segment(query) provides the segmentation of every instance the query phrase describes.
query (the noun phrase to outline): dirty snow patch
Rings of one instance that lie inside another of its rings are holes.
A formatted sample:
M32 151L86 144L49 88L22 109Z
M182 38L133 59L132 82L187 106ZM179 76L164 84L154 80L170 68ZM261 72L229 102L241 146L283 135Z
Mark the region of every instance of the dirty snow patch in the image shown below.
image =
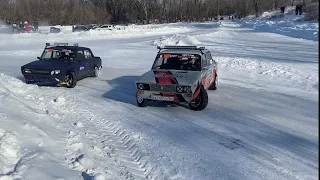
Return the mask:
M73 124L78 127L83 127L84 126L82 122L77 122Z
M75 163L74 161L73 164L75 169L78 168L82 167L86 169L88 169L93 168L95 163L94 162L89 156L85 154L81 154L78 158L75 159Z
M53 101L59 105L61 105L65 103L66 99L64 97L60 96L57 97L57 98L53 100Z

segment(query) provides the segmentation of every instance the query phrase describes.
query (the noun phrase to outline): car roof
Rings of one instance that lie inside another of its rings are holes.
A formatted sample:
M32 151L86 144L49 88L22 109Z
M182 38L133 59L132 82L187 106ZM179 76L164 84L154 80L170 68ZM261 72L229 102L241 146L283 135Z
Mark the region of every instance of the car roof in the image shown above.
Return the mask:
M44 48L47 49L53 49L51 48L59 50L61 49L62 51L62 49L77 50L90 50L90 49L86 47L76 46L48 46Z

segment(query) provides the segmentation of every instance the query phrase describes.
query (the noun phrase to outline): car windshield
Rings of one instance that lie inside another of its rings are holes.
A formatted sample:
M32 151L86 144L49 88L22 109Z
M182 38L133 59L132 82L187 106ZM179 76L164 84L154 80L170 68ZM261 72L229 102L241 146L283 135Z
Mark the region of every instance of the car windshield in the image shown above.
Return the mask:
M174 54L170 53L168 54L158 54L153 65L152 69L161 69L180 70L197 71L201 71L201 56L197 54Z
M72 50L64 49L56 49L50 48L52 49L45 49L41 57L41 60L62 60L71 61L75 60L75 54Z

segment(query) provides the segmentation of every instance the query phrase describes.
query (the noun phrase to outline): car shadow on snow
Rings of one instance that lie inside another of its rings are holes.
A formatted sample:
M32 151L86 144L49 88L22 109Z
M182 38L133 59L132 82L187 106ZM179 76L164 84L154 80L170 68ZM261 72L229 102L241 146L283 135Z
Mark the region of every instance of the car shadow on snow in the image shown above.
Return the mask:
M93 179L93 176L91 176L85 172L82 172L81 175L83 178L83 180L89 180Z
M23 75L18 75L20 76L16 76L15 78L22 81L23 82L25 82L25 79Z
M113 88L107 92L103 94L103 97L108 98L113 100L136 105L135 92L135 81L137 80L138 76L123 76L110 80L104 80Z
M135 81L140 77L138 76L123 76L110 80L104 80L113 88L107 92L103 94L103 97L117 101L137 106L136 97L136 92ZM175 107L179 106L183 107L188 108L188 106L173 103L159 102L154 102L148 106L153 107Z

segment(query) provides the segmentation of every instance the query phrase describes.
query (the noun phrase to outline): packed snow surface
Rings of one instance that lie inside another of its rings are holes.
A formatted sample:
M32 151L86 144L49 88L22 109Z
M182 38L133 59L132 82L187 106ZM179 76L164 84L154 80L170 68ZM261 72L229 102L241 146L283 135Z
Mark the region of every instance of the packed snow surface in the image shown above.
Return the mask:
M97 179L176 179L255 179L303 179L310 180L318 178L318 129L318 88L318 41L296 38L286 35L274 34L267 29L263 32L241 26L235 23L223 21L221 25L213 23L182 23L158 25L119 27L113 30L72 33L69 27L61 27L63 31L57 34L0 34L0 52L1 56L0 77L0 179ZM158 105L141 108L137 107L135 97L135 80L142 74L150 69L157 52L156 46L165 45L194 45L207 47L219 65L218 70L219 86L217 91L208 91L209 103L205 110L196 112L182 106L172 106ZM46 42L68 42L90 47L95 55L101 57L103 62L103 70L98 78L87 78L78 82L77 86L72 89L60 87L42 87L26 84L20 70L21 66L36 59L41 54ZM49 27L41 27L44 32Z

